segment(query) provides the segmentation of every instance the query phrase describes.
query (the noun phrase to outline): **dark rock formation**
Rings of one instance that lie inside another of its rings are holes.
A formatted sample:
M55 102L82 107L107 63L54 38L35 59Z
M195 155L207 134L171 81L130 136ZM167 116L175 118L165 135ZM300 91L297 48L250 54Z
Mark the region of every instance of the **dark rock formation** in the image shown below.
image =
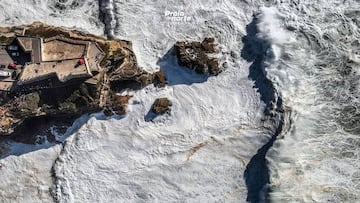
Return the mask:
M214 54L218 52L218 51L214 42L216 40L213 38L206 38L201 42L186 42L182 41L178 42L174 45L174 53L178 60L179 65L187 67L194 70L200 74L204 74L208 73L212 75L218 75L221 71L218 59L210 57L209 54Z
M161 115L167 113L169 113L171 109L169 108L172 106L172 102L169 99L165 98L157 98L152 106L151 111L156 114Z
M113 92L112 92L109 97L109 104L107 108L109 109L110 108L112 112L113 112L116 114L121 115L126 113L126 108L128 104L128 102L131 98L133 96L128 95L122 96L117 94ZM104 111L105 115L108 112Z
M161 70L157 72L156 72L154 76L154 83L155 87L161 88L165 87L166 83L167 85L166 77L163 71Z

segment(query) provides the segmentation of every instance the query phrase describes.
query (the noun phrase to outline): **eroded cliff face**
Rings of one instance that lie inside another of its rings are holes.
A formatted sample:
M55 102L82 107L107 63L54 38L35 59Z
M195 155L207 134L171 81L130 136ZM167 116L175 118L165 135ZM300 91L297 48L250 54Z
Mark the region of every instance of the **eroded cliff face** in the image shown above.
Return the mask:
M29 25L25 25L13 27L6 27L0 28L0 43L4 45L10 44L17 36L22 35L33 37L40 37L44 39L59 36L73 40L79 40L96 42L106 55L100 63L100 70L91 77L80 79L62 84L61 86L54 88L44 88L36 85L31 88L19 88L13 91L5 92L1 92L0 97L0 135L9 135L15 132L18 127L26 120L44 116L53 117L64 117L84 114L104 110L111 113L124 114L126 111L126 106L130 97L129 95L122 96L118 95L119 90L126 88L138 89L144 87L154 81L154 75L143 70L138 66L135 55L132 50L131 42L117 39L108 40L101 37L74 30L69 30L64 28L51 26L38 22Z

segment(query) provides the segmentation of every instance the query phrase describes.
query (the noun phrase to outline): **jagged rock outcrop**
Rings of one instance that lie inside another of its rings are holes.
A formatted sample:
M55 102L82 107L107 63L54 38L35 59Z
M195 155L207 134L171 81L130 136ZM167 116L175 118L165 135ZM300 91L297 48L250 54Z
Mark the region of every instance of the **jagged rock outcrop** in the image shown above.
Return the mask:
M115 92L112 92L109 97L109 105L104 109L104 113L106 116L110 116L116 114L121 115L126 113L126 108L130 99L133 97L129 95L124 95L124 96L116 94Z
M182 41L178 42L174 45L174 53L178 60L179 65L187 67L194 70L200 74L204 74L208 73L211 75L217 75L221 72L221 68L220 68L218 59L209 56L209 54L214 54L218 52L216 47L214 38L206 38L201 42L186 42Z
M167 80L165 74L162 70L160 70L154 74L154 83L155 87L162 88L166 86L167 82Z
M151 108L151 111L156 114L161 115L166 113L170 113L171 108L172 104L172 102L167 98L160 98L156 99Z
M127 88L134 89L139 89L153 82L155 75L142 70L138 65L133 51L131 42L122 40L114 39L110 40L84 32L46 25L40 22L36 22L30 25L25 25L13 27L0 27L0 43L4 45L11 43L18 35L25 35L31 37L40 37L44 39L59 36L69 39L95 42L101 48L105 55L100 64L100 69L98 73L94 73L92 78L80 79L59 85L55 88L50 88L45 85L35 85L30 88L19 88L15 91L11 92L0 92L0 135L8 135L12 134L26 121L40 117L63 118L63 117L74 116L103 110L108 115L126 113L126 108L128 100L132 97L128 95L122 96L115 94L120 90Z

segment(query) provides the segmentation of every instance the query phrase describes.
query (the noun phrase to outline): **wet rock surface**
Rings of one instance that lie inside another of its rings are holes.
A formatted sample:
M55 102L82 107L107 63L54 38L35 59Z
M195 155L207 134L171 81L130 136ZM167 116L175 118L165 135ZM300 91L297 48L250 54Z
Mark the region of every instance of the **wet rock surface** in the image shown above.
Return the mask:
M204 74L217 75L222 71L219 65L219 60L216 58L210 56L210 54L214 54L218 53L215 42L215 38L206 38L201 42L193 42L181 41L177 42L174 46L174 54L177 57L179 65L184 66L191 69L200 74Z
M170 113L171 109L172 103L168 98L160 98L156 99L151 108L151 111L154 113L158 115L162 115L166 113Z
M167 82L167 80L165 74L161 69L160 71L156 72L154 76L154 83L155 87L162 88L166 86Z
M114 114L122 115L126 113L126 108L130 99L133 97L129 95L121 96L123 95L119 95L113 92L110 96L109 99L109 104L110 104L108 108L104 110L105 115L108 114L108 116ZM113 113L110 113L111 112Z

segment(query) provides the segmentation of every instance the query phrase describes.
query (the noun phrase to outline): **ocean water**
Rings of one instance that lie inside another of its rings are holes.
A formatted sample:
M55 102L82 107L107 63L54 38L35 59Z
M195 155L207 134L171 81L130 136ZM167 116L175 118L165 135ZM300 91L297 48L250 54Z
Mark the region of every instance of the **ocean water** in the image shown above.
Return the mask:
M132 41L139 65L148 71L165 70L170 85L160 90L151 85L132 93L127 116L106 118L100 113L81 116L63 136L56 136L60 144L45 143L34 146L14 142L2 143L2 157L0 161L0 202L215 202L360 202L359 148L360 144L359 80L360 52L360 2L355 0L349 1L250 1L201 0L187 1L128 1L112 0L96 1L56 0L10 1L0 0L0 22L2 26L29 23L38 19L49 24L82 30L111 38L115 37ZM216 37L219 48L223 71L219 76L208 78L179 67L171 54L171 48L177 40L200 40L208 36ZM168 97L173 103L171 115L159 117L152 122L146 122L145 118L153 101L159 97Z
M286 105L290 107L296 115L293 119L293 125L289 133L277 141L275 145L269 152L267 157L270 163L271 175L270 193L271 199L275 202L360 202L359 189L360 184L359 173L359 161L360 121L359 112L360 52L359 39L360 35L359 22L359 2L321 1L317 3L306 1L298 4L290 2L281 4L280 11L285 14L285 25L291 30L296 29L290 33L296 42L283 46L284 51L280 59L280 64L270 68L268 73L277 80ZM284 78L282 70L291 75Z

